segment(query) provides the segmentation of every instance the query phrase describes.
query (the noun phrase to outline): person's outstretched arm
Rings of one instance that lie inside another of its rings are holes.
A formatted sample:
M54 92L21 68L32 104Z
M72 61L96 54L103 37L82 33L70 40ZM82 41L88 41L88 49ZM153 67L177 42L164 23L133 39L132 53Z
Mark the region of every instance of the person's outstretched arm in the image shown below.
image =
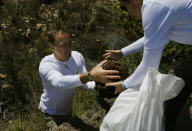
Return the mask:
M128 88L136 85L141 84L146 74L148 68L151 67L158 69L159 65L162 55L164 45L169 42L169 40L168 36L170 28L176 12L170 8L158 2L152 3L145 1L143 4L142 11L142 23L144 30L144 51L142 60L140 64L133 74L128 78L124 81L124 85Z
M143 37L139 39L133 43L121 49L123 56L125 56L133 54L143 50L144 48L144 37Z
M40 66L39 71L40 76L44 84L50 84L55 87L64 89L69 88L71 88L81 86L83 85L80 79L80 75L64 75L53 67L51 66Z
M102 55L104 56L102 57L105 57L105 59L109 59L109 58L111 59L118 60L122 57L125 56L130 55L143 50L144 44L144 37L141 38L133 43L121 49L117 50L106 50L106 53Z
M151 67L157 69L158 69L162 55L163 50L163 46L153 49L146 49L145 47L142 60L140 64L131 76L126 79L123 83L126 88L128 88L136 86L141 84L144 78L149 67Z
M44 84L51 84L52 86L64 89L66 88L70 88L82 86L88 82L88 74L87 72L85 73L74 75L64 75L53 65L46 64L44 65L40 65L39 69L39 73L42 80ZM106 62L106 60L101 62L97 65L91 70L91 76L94 81L97 81L103 83L113 82L112 79L120 79L120 76L116 75L120 72L119 71L113 70L103 70L102 67L101 67L104 62Z

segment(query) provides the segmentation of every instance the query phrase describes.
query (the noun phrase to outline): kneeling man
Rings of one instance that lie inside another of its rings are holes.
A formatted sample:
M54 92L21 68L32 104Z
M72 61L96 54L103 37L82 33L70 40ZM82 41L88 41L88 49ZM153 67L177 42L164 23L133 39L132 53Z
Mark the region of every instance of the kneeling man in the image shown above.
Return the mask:
M85 64L84 58L81 53L72 50L71 38L68 34L61 30L59 30L50 32L49 37L49 44L53 54L47 56L42 59L40 63L39 69L39 73L44 87L44 91L41 97L39 107L41 111L49 115L54 116L62 116L62 119L69 120L72 112L72 106L74 93L77 87L83 86L87 89L95 89L95 81L103 83L107 83L112 82L111 79L117 79L121 78L117 75L110 75L113 74L117 74L119 71L111 70L103 70L101 66L105 61L103 61L100 63L89 72L87 72Z

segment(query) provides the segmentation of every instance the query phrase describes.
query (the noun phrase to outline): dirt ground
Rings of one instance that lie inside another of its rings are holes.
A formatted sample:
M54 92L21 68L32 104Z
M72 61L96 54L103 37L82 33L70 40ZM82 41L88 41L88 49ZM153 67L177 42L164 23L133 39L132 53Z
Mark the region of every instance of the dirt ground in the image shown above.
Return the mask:
M98 97L98 101L100 104L100 106L93 107L92 109L89 109L84 112L84 113L77 117L73 117L67 122L62 123L61 125L57 126L51 117L45 116L44 115L44 119L46 119L47 123L47 130L50 131L99 131L99 128L102 121L104 117L110 108L113 103L115 98L107 99L108 98L103 99Z

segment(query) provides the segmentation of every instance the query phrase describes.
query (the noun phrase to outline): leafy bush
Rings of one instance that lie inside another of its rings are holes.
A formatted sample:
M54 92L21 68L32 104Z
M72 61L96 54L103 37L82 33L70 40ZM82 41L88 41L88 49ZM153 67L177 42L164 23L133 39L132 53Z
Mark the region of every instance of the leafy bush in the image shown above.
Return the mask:
M192 47L188 45L184 45L174 42L170 42L170 43L166 45L163 55L163 58L164 62L173 62L178 60L182 61L183 59L184 58L185 58L191 55L192 53Z
M95 63L94 61L100 61L105 49L108 49L110 44L108 41L115 35L109 35L105 32L121 32L120 26L117 30L116 27L118 26L114 21L118 16L113 10L113 3L109 2L91 0L93 1L75 0L71 1L67 0L57 1L47 4L42 4L42 1L38 0L3 0L0 9L2 13L0 15L0 60L0 73L7 74L7 80L2 82L11 84L13 91L8 93L7 95L1 95L0 100L5 101L11 98L7 96L12 96L11 102L18 110L25 110L28 106L35 107L38 105L39 99L43 89L39 75L38 68L41 58L51 53L49 49L47 36L46 34L51 30L57 28L61 28L72 34L73 42L73 49L82 53L85 57L85 59L90 61L87 65L95 66L90 62ZM125 43L120 40L115 42L113 39L112 43L117 44L113 49L116 47L123 47ZM6 108L13 111L11 107L6 106Z
M73 49L80 52L84 55L89 70L98 62L102 60L102 55L106 49L119 49L126 46L135 40L143 36L143 32L141 24L141 21L129 15L124 11L122 11L116 2L97 0L88 0L90 1L82 0L0 0L0 69L0 73L8 75L7 76L6 80L0 83L1 87L4 82L11 84L11 89L6 92L6 94L0 96L0 101L8 101L11 97L11 106L6 106L2 108L3 110L6 108L14 112L16 110L23 111L30 110L27 108L35 109L39 102L40 95L43 89L38 71L38 67L41 59L52 52L49 50L47 34L51 29L63 29L69 33L70 33L73 40ZM163 61L165 63L170 63L170 61L184 58L191 53L191 47L177 44L169 44L164 52ZM79 110L74 111L75 116L81 114L85 108L89 108L88 104L93 103L96 93L85 92L83 89L79 89L75 97L74 107L80 107ZM133 72L141 60L142 53L138 53L121 60L129 66L129 72ZM19 118L19 122L16 119L15 123L20 123L23 118ZM6 89L1 88L1 94ZM86 100L91 97L94 98L89 101ZM20 124L22 129L24 125Z

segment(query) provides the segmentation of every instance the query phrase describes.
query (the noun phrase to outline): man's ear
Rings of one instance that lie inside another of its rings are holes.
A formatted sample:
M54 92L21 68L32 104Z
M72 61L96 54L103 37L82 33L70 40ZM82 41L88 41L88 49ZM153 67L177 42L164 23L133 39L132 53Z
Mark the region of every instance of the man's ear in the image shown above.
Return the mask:
M139 1L140 1L142 0L132 0L132 2L136 5L137 5Z
M52 51L54 50L54 47L50 42L49 46Z
M133 2L135 5L139 5L143 3L143 0L133 0Z
M144 1L142 0L129 0L133 2L132 3L135 5L139 5L138 4Z

